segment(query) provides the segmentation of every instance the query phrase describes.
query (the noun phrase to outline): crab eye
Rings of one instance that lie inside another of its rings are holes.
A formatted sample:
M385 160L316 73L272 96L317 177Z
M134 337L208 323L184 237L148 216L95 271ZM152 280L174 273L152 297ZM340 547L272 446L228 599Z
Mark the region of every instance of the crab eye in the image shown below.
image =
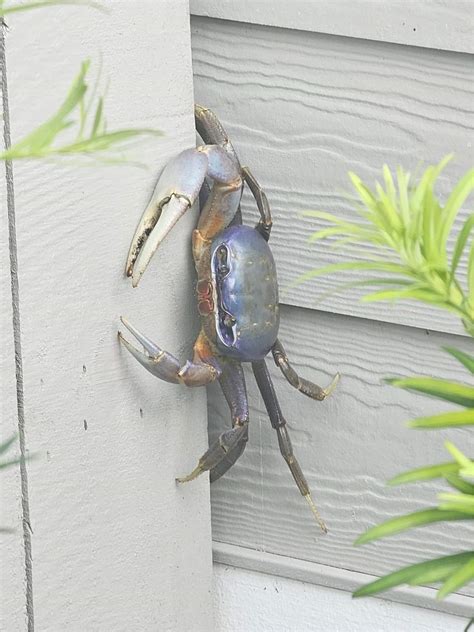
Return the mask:
M235 325L236 321L236 319L231 315L227 313L226 313L223 319L223 323L226 328L231 328Z
M227 312L221 312L220 317L220 330L224 340L228 345L233 345L235 340L235 336L233 328L236 323L235 317L231 314Z
M230 269L228 263L228 248L224 245L220 245L216 252L217 273L220 278L225 277L229 273Z

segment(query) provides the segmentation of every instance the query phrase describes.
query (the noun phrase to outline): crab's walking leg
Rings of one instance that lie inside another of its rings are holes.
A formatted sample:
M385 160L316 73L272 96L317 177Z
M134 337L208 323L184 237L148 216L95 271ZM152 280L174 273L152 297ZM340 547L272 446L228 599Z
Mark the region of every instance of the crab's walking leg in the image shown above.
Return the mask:
M260 215L260 220L255 229L268 241L269 240L272 227L272 221L271 212L267 196L251 172L248 167L242 167L242 176L249 187L256 202Z
M213 111L198 104L195 104L194 108L195 122L196 130L201 137L205 144L212 145L219 145L231 156L240 170L240 163L238 157L226 131Z
M217 363L211 364L202 360L197 352L195 352L194 361L188 361L182 366L174 356L163 350L140 332L125 319L120 318L124 325L143 347L144 353L136 348L119 332L119 339L128 350L149 372L165 381L173 383L181 383L187 386L203 386L217 379L221 373ZM198 337L195 346L195 351L199 346L200 338Z
M268 369L264 360L252 363L253 371L268 414L273 428L275 429L277 433L280 451L286 461L300 492L305 498L309 504L320 527L323 532L327 534L327 528L320 516L316 507L313 501L309 487L299 464L294 454L289 434L286 425L286 421L283 416L275 391Z
M191 481L205 471L210 471L210 479L212 483L222 476L237 460L244 450L248 437L248 430L249 416L247 396L243 371L240 363L229 359L222 359L222 372L219 378L221 387L231 411L232 421L232 429L223 432L199 460L198 464L194 470L187 476L176 479L180 483Z
M332 393L336 386L340 377L339 373L336 374L331 382L327 387L323 388L312 382L300 377L291 365L281 342L277 340L272 349L272 352L275 363L281 370L288 382L295 388L312 399L322 401Z

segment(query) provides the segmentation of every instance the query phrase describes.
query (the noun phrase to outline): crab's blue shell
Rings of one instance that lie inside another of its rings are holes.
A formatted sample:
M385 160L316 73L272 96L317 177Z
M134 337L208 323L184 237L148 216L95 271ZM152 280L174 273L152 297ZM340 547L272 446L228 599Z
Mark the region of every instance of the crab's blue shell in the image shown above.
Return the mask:
M258 231L248 226L238 225L226 229L215 238L211 246L211 273L217 296L217 304L214 311L218 347L222 354L232 357L244 362L263 359L276 341L279 325L278 289L275 263L270 249L266 241Z

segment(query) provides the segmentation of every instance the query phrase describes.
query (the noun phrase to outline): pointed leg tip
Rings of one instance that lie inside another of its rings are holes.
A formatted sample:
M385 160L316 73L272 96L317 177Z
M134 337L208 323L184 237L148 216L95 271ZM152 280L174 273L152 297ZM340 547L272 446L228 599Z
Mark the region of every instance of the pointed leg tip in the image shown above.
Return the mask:
M202 470L198 465L189 475L182 477L178 477L175 479L177 483L181 484L184 483L189 482L197 478L204 470Z
M319 514L318 510L314 502L310 493L309 493L304 496L310 506L311 509L321 530L324 534L328 534L328 530L326 525Z

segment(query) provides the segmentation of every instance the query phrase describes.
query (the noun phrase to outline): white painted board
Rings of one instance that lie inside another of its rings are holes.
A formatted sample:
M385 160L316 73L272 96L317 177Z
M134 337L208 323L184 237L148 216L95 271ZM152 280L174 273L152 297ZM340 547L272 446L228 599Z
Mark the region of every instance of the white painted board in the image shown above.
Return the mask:
M388 2L381 0L293 0L290 4L283 0L196 0L190 0L190 6L192 15L291 29L309 31L334 35L395 43L414 46L474 53L474 12L471 0L392 0Z
M338 285L361 279L360 273L328 275L291 287L298 276L315 268L346 259L362 260L368 254L349 244L343 251L332 248L332 240L308 244L311 233L327 225L324 221L300 217L305 210L326 210L344 219L354 218L353 204L346 198L351 188L346 172L353 171L371 184L380 176L384 162L395 168L399 163L413 172L422 163L436 163L448 153L455 152L455 159L440 181L439 193L444 200L448 190L474 162L473 138L474 122L474 68L471 56L399 45L323 35L315 33L195 17L191 22L195 99L213 109L225 125L243 163L250 167L267 194L274 218L272 241L285 303L442 331L461 332L457 319L449 314L413 302L360 304L361 287L329 295ZM255 203L246 197L243 206L247 223L256 219ZM459 219L458 227L472 209L472 199ZM465 278L466 264L464 260L459 267L461 278Z
M165 384L148 375L119 345L116 334L121 314L184 360L191 350L195 325L190 237L196 214L186 216L153 262L139 289L134 291L123 273L128 244L160 170L171 157L194 143L193 105L188 6L184 0L141 1L133 3L108 1L108 15L83 7L60 6L10 17L7 38L8 77L13 142L48 117L60 103L83 58L102 59L103 86L110 80L106 103L107 128L146 127L163 129L165 135L140 145L131 156L148 166L145 170L130 165L114 166L27 162L15 164L15 195L25 396L25 420L27 448L39 456L28 468L33 556L33 596L35 628L43 632L111 630L212 630L212 572L208 482L205 477L186 487L177 487L174 477L189 472L207 445L205 392ZM11 620L8 630L24 630Z
M216 624L221 632L260 632L265 629L274 632L313 632L317 630L327 630L333 632L392 632L396 631L425 632L459 632L467 624L467 619L411 606L391 603L387 601L371 598L355 601L346 592L288 579L216 564L214 572Z

